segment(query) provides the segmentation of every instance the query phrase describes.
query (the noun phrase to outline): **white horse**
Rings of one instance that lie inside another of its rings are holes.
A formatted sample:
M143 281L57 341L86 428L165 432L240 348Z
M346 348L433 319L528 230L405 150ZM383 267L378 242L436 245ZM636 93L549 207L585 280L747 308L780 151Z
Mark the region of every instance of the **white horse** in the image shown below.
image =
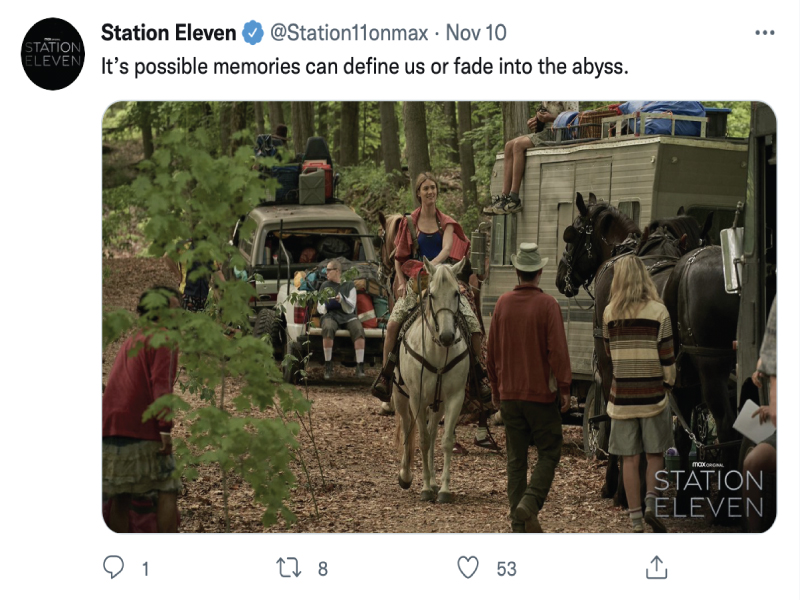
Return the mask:
M454 430L464 402L465 387L470 368L468 341L456 326L456 315L459 310L459 288L456 275L460 273L465 261L461 261L455 265L434 265L424 258L424 266L429 275L428 291L421 298L422 311L405 334L399 358L399 368L405 385L394 387L393 402L396 409L396 442L401 450L401 467L398 482L403 489L409 489L413 478L412 469L413 454L416 440L414 420L418 429L423 468L423 486L421 497L422 501L454 502L450 488L450 467L454 441ZM434 449L438 426L443 414L445 419L444 434L441 444L444 456L444 463L440 490L435 484Z

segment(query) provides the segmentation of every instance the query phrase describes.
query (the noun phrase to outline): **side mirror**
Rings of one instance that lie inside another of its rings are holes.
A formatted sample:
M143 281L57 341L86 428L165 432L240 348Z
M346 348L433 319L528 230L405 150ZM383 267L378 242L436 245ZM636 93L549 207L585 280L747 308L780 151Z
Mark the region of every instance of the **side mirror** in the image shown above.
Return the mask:
M741 286L743 254L743 240L744 228L731 228L720 231L720 240L723 259L723 269L725 285L725 291L730 294L735 294L741 292Z

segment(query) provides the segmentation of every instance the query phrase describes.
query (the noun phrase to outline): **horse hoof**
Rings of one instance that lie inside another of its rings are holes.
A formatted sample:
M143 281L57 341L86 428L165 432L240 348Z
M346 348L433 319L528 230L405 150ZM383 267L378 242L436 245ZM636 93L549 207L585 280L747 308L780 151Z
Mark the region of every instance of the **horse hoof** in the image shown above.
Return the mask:
M426 502L432 502L436 499L435 493L431 490L423 490L420 497L421 501Z
M387 402L383 402L379 412L380 416L390 416L395 414L394 408L392 410L391 404Z
M432 485L431 488L433 494L438 494L440 489L438 485Z
M454 502L454 497L452 493L448 492L439 492L437 498L437 502L441 504L450 504Z
M409 489L411 486L412 482L410 481L407 482L402 479L402 477L398 476L398 482L401 488L404 489Z

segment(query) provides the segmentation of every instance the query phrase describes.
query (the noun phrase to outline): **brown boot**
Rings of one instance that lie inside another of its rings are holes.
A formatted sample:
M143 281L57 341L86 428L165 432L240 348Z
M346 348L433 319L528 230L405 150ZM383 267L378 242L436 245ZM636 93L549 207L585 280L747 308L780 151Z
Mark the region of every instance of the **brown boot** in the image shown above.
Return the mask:
M392 392L393 377L396 366L397 359L395 353L390 353L387 361L373 384L371 391L372 395L384 402L388 402L391 400Z

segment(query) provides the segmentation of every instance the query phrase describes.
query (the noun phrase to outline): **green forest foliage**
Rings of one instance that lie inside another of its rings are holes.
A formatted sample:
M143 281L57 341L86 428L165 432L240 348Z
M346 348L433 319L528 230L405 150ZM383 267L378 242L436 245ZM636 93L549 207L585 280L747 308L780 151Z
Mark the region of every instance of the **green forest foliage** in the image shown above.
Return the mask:
M253 102L120 102L109 107L103 119L103 246L106 256L144 246L147 255L206 265L203 275L208 275L217 264L245 268L237 249L228 243L235 223L264 197L264 188L276 183L258 179L253 148L256 131L272 132L278 123L269 123L267 103L263 102L263 122L256 123L257 108ZM103 314L103 346L137 326L153 334L154 343L178 346L187 377L182 379L183 391L201 400L194 409L176 395L159 399L149 412L153 416L168 406L188 424L189 437L176 441L176 452L186 477L193 477L197 464L219 464L224 477L234 473L253 486L255 500L264 506L264 524L274 523L281 515L288 524L294 518L285 503L296 478L290 467L299 463L309 478L297 432L311 429L311 403L294 388L283 384L269 342L249 336L248 303L253 288L245 282L233 280L220 284L213 308L203 313L164 314L158 321L135 321L126 310ZM405 177L384 170L379 102L359 102L357 164L342 168L337 158L342 147L341 102L317 102L313 107L312 134L326 138L342 181L337 195L377 229L377 212L407 212L416 206ZM457 134L449 128L441 103L425 103L431 166L441 182L440 207L459 221L468 235L485 217L480 212L488 197L492 171L504 144L502 110L499 102L472 102L470 130L463 135L473 150L478 203L464 204L460 169L443 141ZM729 136L746 137L749 130L749 102L707 102L710 106L731 108ZM395 104L401 165L407 165L402 103ZM270 110L282 110L284 122L291 127L292 104L271 102ZM582 103L581 110L606 106L609 102ZM188 249L182 241L195 240ZM531 115L538 102L529 105Z

